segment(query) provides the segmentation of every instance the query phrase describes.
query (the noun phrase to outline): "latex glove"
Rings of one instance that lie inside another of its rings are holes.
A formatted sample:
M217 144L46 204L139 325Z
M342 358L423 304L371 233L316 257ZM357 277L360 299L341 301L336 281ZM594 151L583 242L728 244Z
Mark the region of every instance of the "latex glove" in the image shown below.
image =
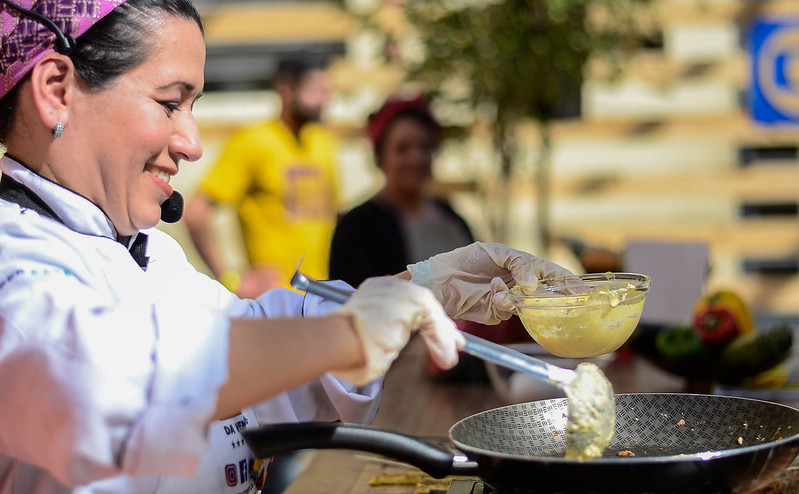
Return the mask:
M381 376L387 369L407 343L412 333L417 330L423 338L433 360L441 367L447 369L452 367L458 362L458 349L463 348L466 341L430 290L407 281L392 277L378 277L365 280L347 302L333 311L342 314L351 315L366 357L366 365L360 368L332 372L337 376L342 377L357 385L364 385Z
M580 280L572 272L543 258L511 248L501 243L476 243L434 256L426 260L408 266L412 282L430 289L445 308L448 315L454 319L463 319L485 324L496 324L511 317L516 312L508 296L509 288L520 284L525 293L532 293L537 287L539 279L552 278L566 278Z

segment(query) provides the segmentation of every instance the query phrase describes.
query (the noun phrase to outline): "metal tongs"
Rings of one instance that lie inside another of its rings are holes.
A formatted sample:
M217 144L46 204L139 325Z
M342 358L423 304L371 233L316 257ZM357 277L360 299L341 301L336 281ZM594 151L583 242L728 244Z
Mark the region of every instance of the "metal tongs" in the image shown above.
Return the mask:
M466 342L463 352L510 369L526 373L563 389L573 381L576 375L573 370L562 368L524 354L465 332L463 332ZM354 292L354 290L339 288L328 283L316 280L305 275L296 269L290 281L291 286L298 290L309 293L340 304L345 303Z

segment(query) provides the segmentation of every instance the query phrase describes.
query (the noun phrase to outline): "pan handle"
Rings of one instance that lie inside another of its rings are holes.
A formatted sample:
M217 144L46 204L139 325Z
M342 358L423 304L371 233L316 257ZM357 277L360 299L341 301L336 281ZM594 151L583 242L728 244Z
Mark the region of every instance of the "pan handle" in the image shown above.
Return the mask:
M308 449L345 449L375 453L403 462L416 467L435 478L442 478L448 475L479 475L477 464L467 458L415 437L377 428L354 424L319 422L310 423L289 423L268 425L242 431L244 438L256 456L262 458Z

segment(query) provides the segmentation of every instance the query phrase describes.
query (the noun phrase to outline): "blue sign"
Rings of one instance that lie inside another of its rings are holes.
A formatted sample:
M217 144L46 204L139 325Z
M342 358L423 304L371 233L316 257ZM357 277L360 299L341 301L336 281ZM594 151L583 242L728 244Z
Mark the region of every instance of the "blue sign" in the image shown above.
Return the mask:
M799 124L799 18L775 18L755 20L752 25L750 42L751 60L750 112L755 121L767 124Z

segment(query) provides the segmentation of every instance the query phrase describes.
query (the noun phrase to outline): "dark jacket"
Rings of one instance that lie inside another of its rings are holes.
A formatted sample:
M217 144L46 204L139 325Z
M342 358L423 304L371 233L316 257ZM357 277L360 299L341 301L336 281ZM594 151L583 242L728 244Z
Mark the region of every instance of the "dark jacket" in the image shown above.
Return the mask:
M410 261L407 257L399 215L391 206L370 199L342 216L337 223L332 240L330 260L330 278L342 280L356 287L368 277L396 274L405 270ZM461 225L466 236L473 241L473 237L465 221L448 205L443 201L435 200L434 205Z

